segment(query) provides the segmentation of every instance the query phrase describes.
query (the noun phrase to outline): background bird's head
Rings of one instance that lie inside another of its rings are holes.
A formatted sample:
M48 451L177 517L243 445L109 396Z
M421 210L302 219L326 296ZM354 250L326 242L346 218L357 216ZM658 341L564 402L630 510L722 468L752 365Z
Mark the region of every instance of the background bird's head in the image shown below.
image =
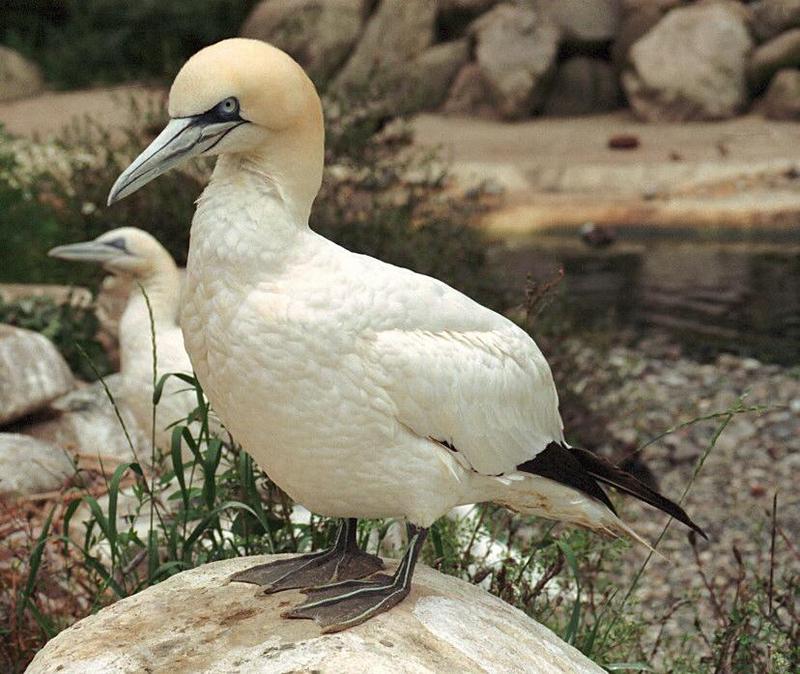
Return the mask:
M219 42L198 52L180 70L170 90L168 110L171 120L163 131L118 178L109 195L109 204L132 193L161 174L195 156L229 155L248 160L277 183L302 197L311 189L311 201L320 187L324 136L320 99L313 84L299 65L284 52L262 41L235 38Z
M154 274L165 265L175 265L166 249L152 236L139 228L125 227L108 231L93 240L59 246L50 250L48 255L59 259L100 264L108 271L117 275L127 275L137 279L144 279Z

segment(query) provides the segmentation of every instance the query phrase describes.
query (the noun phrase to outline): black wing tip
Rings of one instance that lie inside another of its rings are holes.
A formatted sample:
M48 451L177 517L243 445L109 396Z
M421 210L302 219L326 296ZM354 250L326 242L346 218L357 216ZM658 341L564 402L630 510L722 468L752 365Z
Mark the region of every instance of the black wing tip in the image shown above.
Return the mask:
M702 528L693 521L681 506L645 484L633 475L594 453L584 449L570 447L569 450L587 472L599 481L607 484L664 512L683 524L706 540L710 539Z

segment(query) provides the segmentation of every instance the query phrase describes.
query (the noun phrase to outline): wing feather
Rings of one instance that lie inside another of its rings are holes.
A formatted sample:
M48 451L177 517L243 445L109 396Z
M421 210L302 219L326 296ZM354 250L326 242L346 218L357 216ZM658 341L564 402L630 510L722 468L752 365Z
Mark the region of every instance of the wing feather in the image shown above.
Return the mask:
M399 421L421 436L452 445L478 473L494 475L512 471L520 464L531 459L551 442L563 440L557 395L549 367L535 343L526 333L512 324L495 330L459 331L387 330L377 333L370 345L370 361L383 370L385 386L397 409Z

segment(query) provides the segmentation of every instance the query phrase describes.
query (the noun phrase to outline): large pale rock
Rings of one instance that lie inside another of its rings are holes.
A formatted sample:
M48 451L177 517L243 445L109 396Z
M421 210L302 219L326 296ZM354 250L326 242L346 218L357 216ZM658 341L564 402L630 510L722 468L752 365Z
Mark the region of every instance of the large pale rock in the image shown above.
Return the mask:
M583 45L590 45L606 43L612 41L615 37L618 29L620 18L620 0L535 0L534 5L551 18L556 25L561 29L564 41L568 44Z
M278 616L286 606L303 598L296 592L263 596L251 585L224 582L231 574L266 559L249 557L218 562L182 573L135 596L120 601L60 633L39 652L27 670L28 674L103 672L107 674L157 672L279 673L284 672L415 674L446 672L524 674L600 674L603 670L526 615L476 587L424 567L417 568L411 595L391 611L352 629L332 635L322 635L312 621L288 621Z
M718 119L734 116L746 105L748 98L745 70L747 55L753 45L742 14L728 5L712 3L673 9L648 33L633 45L629 57L632 68L623 73L623 83L633 110L641 117L650 121L672 121Z
M82 455L104 459L113 467L114 463L135 460L113 406L100 381L88 386L74 390L54 401L50 406L53 414L45 418L33 420L31 423L16 429L26 434ZM126 401L124 383L121 375L115 374L104 379L111 393L139 458L144 461L149 457L149 441Z
M71 390L74 386L74 378L67 364L52 342L39 333L6 325L0 325L0 427L45 407L49 402Z
M242 26L241 36L267 41L287 52L301 64L318 87L324 87L347 58L361 31L364 14L364 0L262 0L252 11Z
M506 119L519 119L529 115L540 107L545 89L553 71L559 43L559 32L553 23L541 14L525 7L502 4L478 19L473 25L471 31L476 42L475 55L485 80L491 88L496 109Z
M753 19L752 23L753 31L759 40L769 40L787 29L800 27L800 0L760 0L750 4Z
M13 49L0 45L0 101L6 101L31 96L40 92L43 87L43 81L41 73L37 65L27 60Z
M613 110L619 107L620 91L615 71L611 64L603 60L580 56L568 59L559 65L553 82L543 108L543 115L568 116L592 114Z
M333 82L334 88L341 92L363 89L385 77L394 78L399 69L416 58L433 43L436 13L436 3L428 0L383 0L369 21L352 55Z
M22 495L49 491L59 488L75 470L70 459L62 449L55 446L27 436L15 433L0 433L0 495L9 494Z
M777 73L770 84L763 101L763 111L766 116L773 119L800 121L800 69L787 69Z
M747 70L748 80L752 88L756 90L762 90L768 84L775 73L782 69L800 66L800 28L788 31L758 47L752 54Z

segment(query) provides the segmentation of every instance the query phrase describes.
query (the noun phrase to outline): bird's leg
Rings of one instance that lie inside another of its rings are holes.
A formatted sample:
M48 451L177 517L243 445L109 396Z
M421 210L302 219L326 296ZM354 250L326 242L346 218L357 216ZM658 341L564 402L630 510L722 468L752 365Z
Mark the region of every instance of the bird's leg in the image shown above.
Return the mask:
M295 588L306 588L344 580L363 578L370 575L383 568L383 562L379 557L364 552L359 549L356 542L357 522L355 518L342 519L333 546L329 549L255 566L234 574L229 580L261 585L267 594Z
M312 619L320 625L323 633L337 632L362 623L377 615L390 609L404 599L410 591L412 577L419 554L427 534L426 529L409 526L409 545L393 576L380 575L374 579L366 580L351 580L303 590L308 598L305 602L282 613L283 617Z

